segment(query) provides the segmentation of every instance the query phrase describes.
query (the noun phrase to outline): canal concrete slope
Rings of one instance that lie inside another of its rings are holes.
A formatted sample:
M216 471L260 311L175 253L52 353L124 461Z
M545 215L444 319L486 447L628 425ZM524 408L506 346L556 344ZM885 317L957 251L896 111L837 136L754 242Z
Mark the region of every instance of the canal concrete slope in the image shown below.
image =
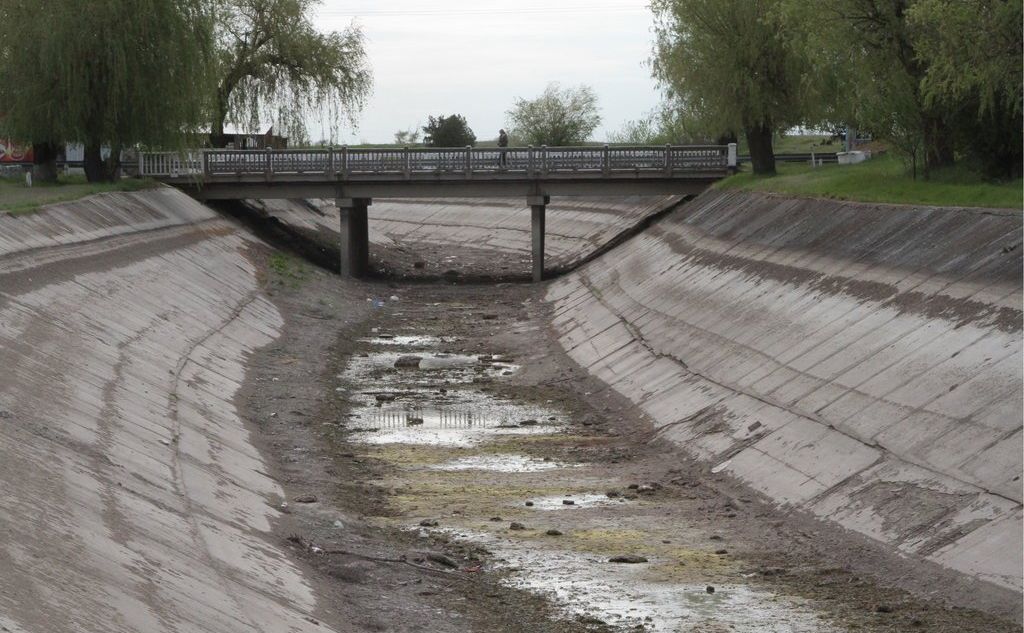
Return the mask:
M273 340L283 321L259 290L256 267L247 256L254 240L181 193L163 189L130 194L107 194L53 206L29 216L0 216L0 490L0 631L43 633L325 631L313 618L317 605L311 585L268 534L284 495L270 476L233 404L247 354Z
M489 198L411 199L375 199L368 210L370 240L386 259L395 259L394 248L409 248L419 251L429 266L458 267L459 262L445 261L445 254L463 257L468 249L484 254L519 257L528 272L531 253L531 229L530 208L522 198ZM553 198L546 211L545 244L546 268L553 273L568 270L596 254L616 238L632 230L646 219L675 207L684 200L679 196L622 196L603 198L585 197ZM306 232L328 233L335 242L340 222L337 209L331 200L247 200L249 208ZM433 254L440 261L430 261Z
M468 247L530 256L531 242L530 208L523 199L466 199L454 198L449 200L396 199L375 201L369 211L372 228L396 243L435 243L439 236L453 247ZM548 269L569 269L598 250L622 232L627 231L649 216L680 203L679 196L624 196L604 198L553 198L546 211L545 242L545 261Z
M710 191L697 198L612 253L551 284L547 297L554 306L554 327L570 357L643 409L659 432L717 472L729 473L781 506L799 509L885 544L901 555L922 558L1015 594L1019 613L1022 561L1022 416L1021 213L1012 211L884 206Z

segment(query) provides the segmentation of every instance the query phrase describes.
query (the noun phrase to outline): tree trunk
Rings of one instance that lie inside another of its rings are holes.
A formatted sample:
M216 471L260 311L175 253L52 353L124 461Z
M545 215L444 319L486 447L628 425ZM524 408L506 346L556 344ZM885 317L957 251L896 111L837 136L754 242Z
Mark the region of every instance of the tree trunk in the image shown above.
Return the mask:
M227 140L224 134L225 121L227 116L227 101L229 93L225 92L226 88L221 88L218 92L214 108L213 119L211 125L210 146L214 148L225 148L227 145Z
M86 177L88 182L92 183L97 182L102 182L104 177L104 171L101 146L98 144L85 144L84 149L83 165Z
M738 143L738 138L736 133L732 131L729 131L717 137L716 142L717 145L727 145L733 143Z
M111 145L111 150L108 158L104 161L105 179L112 182L119 180L121 176L121 155L122 147L120 143Z
M32 147L33 151L33 156L32 177L34 182L53 183L57 181L57 170L56 161L58 154L58 147L54 144L47 142L42 143L34 143Z
M773 149L773 130L771 126L763 124L747 127L745 133L754 174L761 175L775 175L776 171Z
M213 148L225 148L227 145L227 140L224 134L224 121L225 117L219 113L215 113L213 122L211 126L210 145Z
M924 178L928 179L932 169L951 166L955 163L955 156L950 132L946 123L941 116L925 116L923 135L924 157Z

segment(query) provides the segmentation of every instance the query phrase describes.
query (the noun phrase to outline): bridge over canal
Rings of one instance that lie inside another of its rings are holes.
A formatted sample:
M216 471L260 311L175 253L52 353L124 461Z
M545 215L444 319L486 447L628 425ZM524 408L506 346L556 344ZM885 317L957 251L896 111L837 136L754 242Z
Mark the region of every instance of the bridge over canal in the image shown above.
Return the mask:
M543 280L545 210L551 196L695 195L737 168L736 144L725 145L605 146L580 147L411 149L407 148L330 148L318 150L231 150L210 149L183 153L141 153L138 164L139 175L154 178L182 189L201 200L234 199L335 199L341 212L341 273L356 276L366 272L368 261L368 210L373 198L434 197L525 197L531 209L533 280Z

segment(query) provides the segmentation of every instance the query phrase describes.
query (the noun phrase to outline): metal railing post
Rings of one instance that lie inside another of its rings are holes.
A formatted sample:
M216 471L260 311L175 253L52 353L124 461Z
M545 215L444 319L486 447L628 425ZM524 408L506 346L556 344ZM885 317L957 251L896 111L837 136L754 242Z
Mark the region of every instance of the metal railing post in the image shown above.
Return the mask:
M266 157L265 172L265 176L267 180L271 179L273 171L272 160L272 149L268 146L265 150Z

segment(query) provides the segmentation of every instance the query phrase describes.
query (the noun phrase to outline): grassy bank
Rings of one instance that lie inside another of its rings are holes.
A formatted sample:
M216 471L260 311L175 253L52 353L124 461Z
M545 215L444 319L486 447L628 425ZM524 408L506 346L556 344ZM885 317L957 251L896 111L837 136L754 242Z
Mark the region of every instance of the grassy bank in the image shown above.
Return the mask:
M894 156L881 156L856 165L827 165L815 168L802 164L779 164L777 177L761 177L748 173L741 173L719 182L716 187L724 189L776 192L795 196L885 203L1022 209L1024 202L1021 179L1000 183L986 181L976 174L961 168L954 168L933 173L931 180L913 179L903 163Z
M134 191L155 187L156 183L150 180L124 179L114 183L88 183L83 175L60 175L56 184L43 184L37 183L32 187L28 187L22 178L0 178L0 212L15 214L31 213L48 204L73 200L92 194L117 191Z

